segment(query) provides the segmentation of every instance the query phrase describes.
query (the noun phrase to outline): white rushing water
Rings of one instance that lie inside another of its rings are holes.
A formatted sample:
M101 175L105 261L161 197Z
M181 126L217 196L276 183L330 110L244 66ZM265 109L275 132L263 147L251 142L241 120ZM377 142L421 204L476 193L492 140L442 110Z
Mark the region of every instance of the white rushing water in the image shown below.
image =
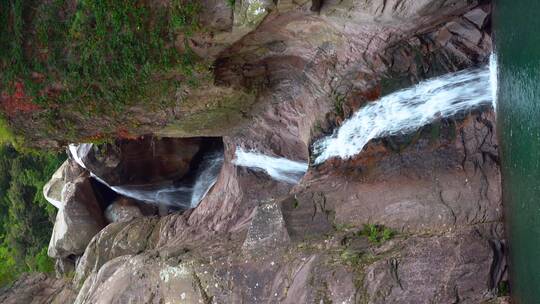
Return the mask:
M89 152L93 146L93 144L89 143L83 143L79 144L69 144L68 148L69 148L70 153L72 156L74 161L81 167L86 169L86 167L83 161L82 162L82 157L86 156Z
M319 164L330 158L337 157L344 159L349 158L361 152L365 145L372 139L395 135L410 133L440 118L449 117L465 110L492 103L493 98L492 94L493 88L490 82L490 76L496 68L496 62L492 62L491 67L485 66L478 68L469 69L423 81L412 87L392 93L362 107L337 130L332 135L316 141L313 146L313 150L316 157L314 163Z
M218 175L223 163L223 152L213 152L204 156L199 166L198 171L193 184L184 184L176 185L171 182L166 182L158 184L140 185L111 186L108 182L91 172L91 176L118 194L144 202L184 208L194 208L205 196L215 183ZM75 162L84 168L87 168L83 161L84 158L91 149L93 144L69 144L69 150Z
M497 57L496 53L492 53L490 57L489 67L490 71L490 79L489 79L491 87L492 95L492 104L495 111L496 111L497 107L497 101L498 79L498 70Z
M224 158L222 153L213 152L209 154L204 157L200 165L202 169L197 172L199 172L196 178L196 180L193 186L191 198L191 208L195 208L199 203L206 195L211 188L216 183L219 172L223 164Z
M162 183L164 184L150 185L140 185L118 186L109 186L112 190L121 195L145 202L185 208L191 208L190 199L191 201L192 188L190 187L175 186L171 183ZM107 185L102 179L101 182Z
M308 163L293 161L286 158L274 157L262 154L256 151L246 151L239 147L237 147L233 163L238 166L249 167L249 168L261 170L265 172L271 177L276 180L288 183L295 184L299 181L308 169Z

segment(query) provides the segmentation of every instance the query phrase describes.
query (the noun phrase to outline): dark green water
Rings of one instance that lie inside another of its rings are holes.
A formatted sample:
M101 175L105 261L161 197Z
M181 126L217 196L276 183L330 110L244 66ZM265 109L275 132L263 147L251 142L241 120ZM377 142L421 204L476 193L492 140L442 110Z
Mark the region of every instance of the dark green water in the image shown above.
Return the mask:
M512 296L516 304L540 303L540 0L496 0L494 19L495 38L499 69L498 122L498 129L501 148L503 183L503 201L505 205L507 232L510 242L510 267Z

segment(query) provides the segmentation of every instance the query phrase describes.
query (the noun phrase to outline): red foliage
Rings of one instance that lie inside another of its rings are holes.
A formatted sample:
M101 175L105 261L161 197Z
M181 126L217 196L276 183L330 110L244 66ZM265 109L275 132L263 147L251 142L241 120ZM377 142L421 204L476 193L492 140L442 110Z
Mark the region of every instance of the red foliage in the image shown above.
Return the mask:
M11 117L20 112L25 113L30 113L36 111L40 109L40 107L32 102L31 98L26 95L24 87L24 84L20 82L15 82L15 89L14 94L10 95L6 92L2 92L0 100L1 100L1 106L3 110L7 115Z
M99 132L87 137L86 137L82 139L82 142L96 142L101 140L105 138L105 135L103 133L99 133Z
M60 96L60 95L64 88L63 87L61 84L56 83L51 85L50 85L41 90L40 95L40 96L44 96L46 95L49 100L53 100Z
M125 127L118 127L116 131L117 138L122 139L133 140L137 140L139 137L130 133Z

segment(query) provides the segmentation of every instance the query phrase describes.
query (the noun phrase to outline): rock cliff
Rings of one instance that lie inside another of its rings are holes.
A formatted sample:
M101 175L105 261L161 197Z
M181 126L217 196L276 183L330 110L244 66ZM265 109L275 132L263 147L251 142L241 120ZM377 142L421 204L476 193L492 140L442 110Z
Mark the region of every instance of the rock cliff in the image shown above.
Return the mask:
M506 277L506 247L502 219L499 160L493 109L488 105L450 117L442 117L416 131L372 140L360 154L348 159L333 158L319 165L313 164L312 142L334 131L362 105L428 78L487 63L491 50L490 1L386 0L361 1L237 0L231 9L222 1L206 1L201 18L216 29L212 34L197 34L189 40L194 51L213 62L213 82L203 89L187 92L169 114L145 113L137 116L145 127L129 131L142 134L148 131L162 140L156 148L148 138L120 139L113 143L95 146L82 169L74 152L44 190L48 199L57 202L60 208L49 254L72 267L72 277L59 266L58 279L38 275L22 277L11 289L0 292L2 303L451 303L506 303L501 295ZM224 160L214 185L195 208L164 213L135 202L113 205L120 215L124 206L135 209L135 216L105 224L105 210L112 201L89 173L98 173L118 186L151 177L177 180L190 172L190 164L201 147L201 137L219 137L224 147ZM298 184L277 181L262 171L235 165L237 147L311 164ZM160 121L142 121L142 117L159 115ZM156 165L154 156L168 154Z

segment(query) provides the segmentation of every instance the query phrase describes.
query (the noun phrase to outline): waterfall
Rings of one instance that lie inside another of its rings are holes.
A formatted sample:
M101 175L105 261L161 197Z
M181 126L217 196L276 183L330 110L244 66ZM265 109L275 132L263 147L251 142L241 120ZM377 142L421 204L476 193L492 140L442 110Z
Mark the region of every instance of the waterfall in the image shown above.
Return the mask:
M196 207L215 183L224 160L223 153L214 152L209 154L204 157L200 165L202 169L199 172L196 178L193 188L191 198L191 208Z
M157 184L137 185L127 185L111 186L107 181L90 171L92 177L118 194L148 203L160 204L185 209L196 207L205 196L215 183L223 162L223 152L212 152L204 156L197 169L195 179L191 182L184 182L177 185L171 181ZM69 144L69 150L73 160L83 168L87 168L83 161L84 158L91 149L93 144Z
M86 156L90 151L93 146L93 144L89 143L83 143L81 144L69 144L68 148L70 153L72 156L74 161L81 167L86 169L86 167L83 161L82 162L82 157Z
M115 186L110 186L107 182L93 174L91 176L118 194L144 202L184 208L191 208L190 200L191 198L192 188L184 186L176 186L171 183L173 182L149 185L137 185Z
M351 157L361 152L365 145L372 139L394 135L410 133L437 119L451 116L465 110L492 103L492 92L494 84L490 83L490 77L496 70L496 61L492 60L490 67L486 66L468 69L423 81L412 87L398 91L381 98L377 101L369 103L362 107L337 130L332 135L316 141L313 146L313 151L316 156L314 163L319 164L330 158L337 157L344 159Z
M497 101L498 79L498 72L497 57L496 53L492 53L490 56L489 68L490 72L490 81L492 97L492 104L495 111L496 113L497 105Z
M233 162L236 166L248 167L249 168L261 170L265 172L271 177L276 180L288 183L295 184L300 180L308 169L308 163L294 161L284 158L268 156L255 151L246 151L240 147L237 147L236 152L236 156Z

